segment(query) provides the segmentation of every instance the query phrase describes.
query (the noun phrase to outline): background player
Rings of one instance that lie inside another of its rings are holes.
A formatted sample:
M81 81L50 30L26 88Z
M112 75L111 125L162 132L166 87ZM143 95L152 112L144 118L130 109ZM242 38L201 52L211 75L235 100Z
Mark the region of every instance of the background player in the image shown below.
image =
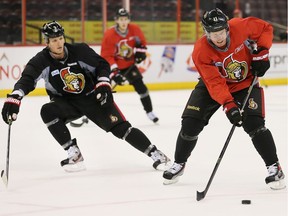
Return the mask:
M170 160L164 154L153 145L143 132L138 129L131 126L114 102L110 84L110 68L109 63L86 44L73 44L65 43L64 29L58 22L52 21L43 25L42 31L47 46L28 62L22 74L21 78L17 81L11 94L8 94L2 110L2 116L4 121L9 124L16 120L22 98L30 92L34 90L38 80L44 79L47 92L50 97L51 101L43 105L41 109L41 116L43 121L52 135L68 154L68 158L62 161L61 164L66 171L79 171L85 169L83 162L83 157L80 151L75 138L72 140L70 132L66 125L70 121L81 117L85 115L93 122L105 131L110 132L115 136L126 141L135 148L151 157L153 161L153 168L158 169ZM97 141L97 135L92 134L92 140Z
M117 10L115 18L116 25L112 27L105 32L101 46L101 56L105 58L109 63L111 67L111 73L110 78L115 81L118 85L124 85L126 80L134 87L135 91L139 94L141 102L146 113L149 119L155 123L160 119L154 114L151 100L147 86L143 83L143 78L135 63L137 64L145 60L146 56L146 40L141 30L137 25L130 23L130 15L126 9L121 8Z
M196 42L192 55L193 60L201 78L189 98L182 116L182 127L179 133L176 145L175 156L175 161L171 168L163 173L164 180L164 184L170 184L178 181L178 177L182 175L187 161L197 142L198 136L203 129L208 123L212 115L222 106L224 111L231 123L237 126L242 126L244 130L251 138L253 144L257 151L264 161L268 171L268 175L265 180L268 185L273 189L281 189L285 187L284 179L284 175L280 166L276 152L276 147L271 133L269 129L265 127L265 109L263 88L259 86L259 83L255 84L243 113L241 113L238 106L243 100L247 93L248 88L255 75L259 77L263 76L270 66L268 55L272 44L273 34L273 28L269 23L254 17L247 18L232 19L228 22L227 16L219 9L214 9L204 13L202 19L202 25L204 29L205 35Z

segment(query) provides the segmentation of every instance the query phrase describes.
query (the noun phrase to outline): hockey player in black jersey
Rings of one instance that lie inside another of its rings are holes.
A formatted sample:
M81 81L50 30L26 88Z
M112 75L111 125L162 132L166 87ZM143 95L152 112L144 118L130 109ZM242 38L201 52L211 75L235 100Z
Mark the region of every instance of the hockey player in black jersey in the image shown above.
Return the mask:
M4 122L9 123L16 120L22 98L30 92L34 90L38 80L44 79L45 83L45 87L51 101L43 105L41 109L41 116L43 121L52 135L68 154L68 159L61 161L61 165L67 172L84 170L83 158L75 138L72 138L69 130L66 124L85 115L93 122L105 131L110 132L115 136L126 141L135 148L151 157L153 161L153 167L156 169L164 169L170 159L153 145L143 132L136 128L131 126L119 109L113 99L109 77L110 73L110 66L108 62L99 55L85 43L75 44L70 44L65 42L64 28L57 22L53 21L44 24L42 30L43 35L47 46L30 60L23 71L21 78L17 81L11 94L8 94L2 110L2 115Z

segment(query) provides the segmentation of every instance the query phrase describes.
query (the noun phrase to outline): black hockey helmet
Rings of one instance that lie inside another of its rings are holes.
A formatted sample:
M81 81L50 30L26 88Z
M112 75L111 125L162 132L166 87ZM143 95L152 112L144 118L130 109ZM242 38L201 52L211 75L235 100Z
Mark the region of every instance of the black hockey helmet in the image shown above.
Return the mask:
M63 35L64 35L64 29L59 23L55 21L50 21L52 22L45 23L42 28L42 34L43 34L45 39L59 37Z
M120 17L128 17L128 19L130 19L130 15L128 11L124 8L121 8L117 10L115 15L115 19L118 19Z
M209 11L205 11L201 20L202 24L203 27L206 32L214 32L219 31L223 29L227 29L228 31L228 18L220 9L216 8L214 9Z

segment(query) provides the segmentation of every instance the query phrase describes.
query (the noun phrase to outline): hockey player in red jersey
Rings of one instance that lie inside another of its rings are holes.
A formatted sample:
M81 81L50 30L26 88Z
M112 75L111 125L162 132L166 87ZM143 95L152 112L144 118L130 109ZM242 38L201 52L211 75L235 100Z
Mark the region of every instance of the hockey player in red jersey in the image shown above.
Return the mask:
M124 140L138 150L149 156L153 161L153 167L156 169L165 169L165 165L169 161L168 157L159 150L150 141L142 131L132 126L127 120L114 101L111 88L109 75L110 75L110 64L85 43L73 44L65 43L65 39L64 30L58 22L53 21L44 24L42 30L44 37L47 46L33 57L27 64L22 74L21 78L17 81L11 94L8 94L2 110L2 118L8 124L12 124L17 118L22 98L34 90L38 80L44 79L46 89L51 101L43 105L41 109L41 116L48 129L55 139L68 153L68 158L61 161L61 166L67 171L71 172L85 169L83 158L75 138L72 139L67 123L84 115L91 121L107 132L111 132L116 137ZM92 134L91 140L97 142L97 135Z
M269 58L269 50L272 45L273 29L269 23L254 17L232 19L228 21L227 16L218 8L205 12L201 20L205 35L196 42L193 50L192 57L196 67L200 75L199 81L189 98L182 116L182 126L177 139L175 154L175 161L171 168L163 173L164 180L164 184L171 184L177 182L179 177L183 174L186 163L197 142L198 136L203 129L209 122L212 115L222 106L230 122L239 127L243 127L244 131L249 135L255 148L264 161L268 171L268 175L264 181L273 189L281 189L285 187L284 179L284 175L278 160L275 144L271 132L265 125L265 115L264 92L258 81L253 88L243 113L241 113L239 108L245 97L248 89L254 76L262 77L270 67Z
M135 63L139 63L146 59L146 40L140 28L135 24L130 23L130 14L125 8L121 8L117 10L115 18L116 25L112 27L105 32L101 47L101 56L105 58L109 62L111 69L111 73L110 78L118 85L124 85L126 80L134 87L135 91L139 94L141 102L146 113L149 119L155 123L159 120L153 111L152 103L147 86L143 83L143 78Z

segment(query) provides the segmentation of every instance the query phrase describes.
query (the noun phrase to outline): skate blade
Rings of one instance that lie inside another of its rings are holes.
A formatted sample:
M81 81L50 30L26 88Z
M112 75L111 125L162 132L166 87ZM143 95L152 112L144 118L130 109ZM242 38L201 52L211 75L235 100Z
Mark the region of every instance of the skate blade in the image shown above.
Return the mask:
M169 185L177 183L179 180L180 176L179 176L175 178L170 180L166 179L163 181L163 185Z
M283 179L281 179L281 180L268 183L268 185L271 189L276 190L280 190L286 188L285 180Z
M86 168L83 161L81 162L79 162L75 164L68 164L63 166L63 169L67 172L71 173L72 172L78 172L86 170Z

